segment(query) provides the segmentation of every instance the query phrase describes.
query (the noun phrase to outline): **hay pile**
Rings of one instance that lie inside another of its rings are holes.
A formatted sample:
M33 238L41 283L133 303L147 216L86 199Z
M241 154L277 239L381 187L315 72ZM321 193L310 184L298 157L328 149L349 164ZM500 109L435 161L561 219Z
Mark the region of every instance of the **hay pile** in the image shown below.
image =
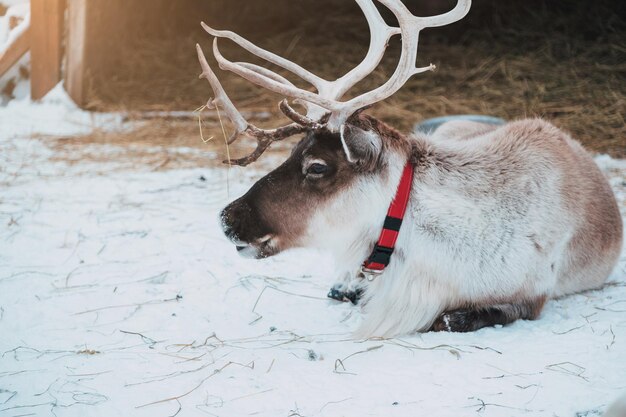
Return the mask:
M626 107L626 3L607 0L568 2L533 0L525 2L505 2L494 0L476 0L472 10L463 22L450 27L424 31L421 39L418 65L436 63L439 71L416 76L396 95L372 109L372 113L405 130L421 119L449 114L468 113L488 114L510 119L535 116L544 117L570 132L592 150L626 158L626 129L624 119ZM93 46L99 56L90 58L90 107L97 110L178 109L192 110L204 104L211 93L205 81L196 80L199 70L193 44L200 42L209 56L211 38L197 27L200 19L219 28L233 29L264 47L296 61L314 72L330 78L340 76L359 62L365 54L369 38L366 23L353 1L335 2L328 0L273 1L270 12L263 2L182 0L175 2L156 0L149 10L141 7L146 2L111 0L119 5L105 8L111 14L100 13L92 31ZM225 87L240 109L275 112L280 98L228 74L218 73ZM166 124L156 121L143 126L135 136L156 138L167 133L166 142L205 147L198 134L197 120ZM399 42L394 40L380 68L356 88L354 93L373 88L386 80L399 56ZM223 41L222 52L233 60L252 60L248 54ZM221 137L220 129L215 120L207 120L205 135ZM424 1L406 1L415 13L424 13ZM106 141L132 140L133 134L123 138L105 137ZM260 125L275 125L280 121L273 119ZM124 10L123 15L113 14L114 10Z

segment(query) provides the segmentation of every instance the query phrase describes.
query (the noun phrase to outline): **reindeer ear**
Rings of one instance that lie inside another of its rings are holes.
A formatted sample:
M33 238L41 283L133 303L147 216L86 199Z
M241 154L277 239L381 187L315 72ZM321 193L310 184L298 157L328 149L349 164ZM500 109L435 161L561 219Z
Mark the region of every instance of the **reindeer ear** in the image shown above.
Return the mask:
M349 123L346 123L341 126L340 133L343 148L347 158L348 162L357 166L366 171L370 171L375 167L382 150L382 140L374 131L362 129Z

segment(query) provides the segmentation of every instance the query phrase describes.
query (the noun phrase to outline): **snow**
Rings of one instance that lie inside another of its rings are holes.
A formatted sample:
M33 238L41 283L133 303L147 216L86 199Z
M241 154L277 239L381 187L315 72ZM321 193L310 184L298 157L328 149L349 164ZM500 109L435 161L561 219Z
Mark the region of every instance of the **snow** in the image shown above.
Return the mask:
M227 202L247 189L263 172L251 169L200 168L153 171L148 167L131 169L121 161L122 147L89 145L110 160L68 163L43 135L74 135L96 129L122 129L119 115L90 114L77 109L59 86L41 103L14 100L0 112L0 416L214 416L599 416L626 388L626 253L605 289L549 301L540 319L466 334L431 333L384 340L352 340L351 333L360 320L359 307L329 301L325 296L331 282L333 266L323 254L303 250L293 251L262 261L243 260L221 234L216 215ZM622 208L626 212L626 162L599 155L597 161L611 179Z
M27 5L29 4L29 0L0 0L0 4L2 4L6 6Z
M103 129L122 128L122 116L117 114L105 114L88 112L80 109L76 106L63 88L60 82L54 89L49 92L45 99L39 103L33 103L30 98L26 98L18 100L12 100L4 107L0 107L0 136L1 140L18 137L29 137L35 135L64 136L86 134L96 129Z
M6 11L4 15L0 17L0 56L4 53L9 46L27 29L30 23L30 6L28 0L0 0L0 6L6 7ZM24 98L28 96L30 92L30 83L27 76L20 73L20 68L29 68L30 64L30 52L27 52L23 57L19 59L13 67L0 77L0 105L3 105L8 99L17 98ZM12 29L10 27L12 18L19 22L17 26ZM12 82L14 86L10 92L6 91L8 86Z
M7 12L4 16L0 17L0 55L21 35L27 30L30 25L30 19L29 4L20 4L8 8ZM9 17L20 18L20 23L14 28L10 30L9 23Z

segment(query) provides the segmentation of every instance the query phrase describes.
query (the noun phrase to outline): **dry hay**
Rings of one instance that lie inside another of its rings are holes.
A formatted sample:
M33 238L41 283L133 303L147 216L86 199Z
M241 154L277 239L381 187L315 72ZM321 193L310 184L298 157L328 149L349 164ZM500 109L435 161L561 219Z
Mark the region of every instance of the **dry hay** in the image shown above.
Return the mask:
M213 120L201 114L202 132L201 136L197 117L195 121L183 120L158 119L147 121L133 120L134 128L120 131L108 131L97 129L85 136L51 137L42 138L54 152L52 160L62 161L71 165L86 162L105 163L114 162L116 170L133 170L146 167L155 171L180 168L222 166L227 154L225 142L221 127L217 119ZM241 155L251 151L255 145L251 138L243 138L228 147L232 156ZM284 156L288 154L291 146L297 138L291 138L273 146L272 151ZM89 145L108 145L107 150ZM110 170L112 166L103 166L104 171ZM228 133L228 125L224 127ZM263 164L263 168L269 168Z
M396 95L372 109L372 113L407 131L419 120L448 114L471 113L488 114L510 119L535 116L544 117L570 132L591 150L626 157L626 129L624 119L626 104L626 6L605 0L578 2L553 2L538 0L526 2L499 2L495 0L477 0L465 21L449 28L426 30L421 37L419 64L436 63L439 71L416 76ZM152 17L146 14L140 24L126 25L117 38L106 30L107 42L99 42L99 54L106 62L95 60L100 71L91 73L90 108L103 110L138 109L194 109L203 104L211 94L207 83L196 79L199 70L193 45L198 41L210 52L210 37L198 28L197 21L202 19L217 27L234 29L266 48L292 59L322 76L331 77L340 75L362 60L369 38L365 21L354 4L323 1L273 2L271 18L260 2L246 2L242 5L220 2L199 3L188 0L175 10L166 10L167 21L162 21L164 9L155 6ZM87 137L85 141L143 142L166 145L178 143L195 146L205 146L199 137L196 120L173 122L154 121L130 135L115 137L98 134ZM276 106L280 98L229 74L219 73L220 78L240 109L255 111L272 111L278 117ZM357 86L356 92L370 89L386 80L400 53L397 40L392 43L383 63L369 78ZM234 60L251 59L248 54L222 41L223 53ZM204 134L222 140L220 126L212 121ZM136 11L128 10L126 19L137 17ZM275 119L260 125L274 125L279 122ZM112 23L101 16L103 27ZM415 11L417 2L407 1Z

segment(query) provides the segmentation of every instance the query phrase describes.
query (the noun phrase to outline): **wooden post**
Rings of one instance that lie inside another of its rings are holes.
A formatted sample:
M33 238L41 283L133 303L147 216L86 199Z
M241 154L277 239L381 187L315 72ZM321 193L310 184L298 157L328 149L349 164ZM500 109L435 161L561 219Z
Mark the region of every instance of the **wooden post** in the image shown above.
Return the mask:
M31 97L36 100L41 98L49 91L56 86L61 79L62 44L64 29L65 0L30 0L31 14L30 34L31 40Z
M87 24L88 0L69 0L68 15L68 29L66 70L65 87L69 94L76 104L82 107L86 104L85 60L87 37Z
M17 37L4 53L0 54L0 77L13 66L28 50L30 46L30 28L28 28Z

